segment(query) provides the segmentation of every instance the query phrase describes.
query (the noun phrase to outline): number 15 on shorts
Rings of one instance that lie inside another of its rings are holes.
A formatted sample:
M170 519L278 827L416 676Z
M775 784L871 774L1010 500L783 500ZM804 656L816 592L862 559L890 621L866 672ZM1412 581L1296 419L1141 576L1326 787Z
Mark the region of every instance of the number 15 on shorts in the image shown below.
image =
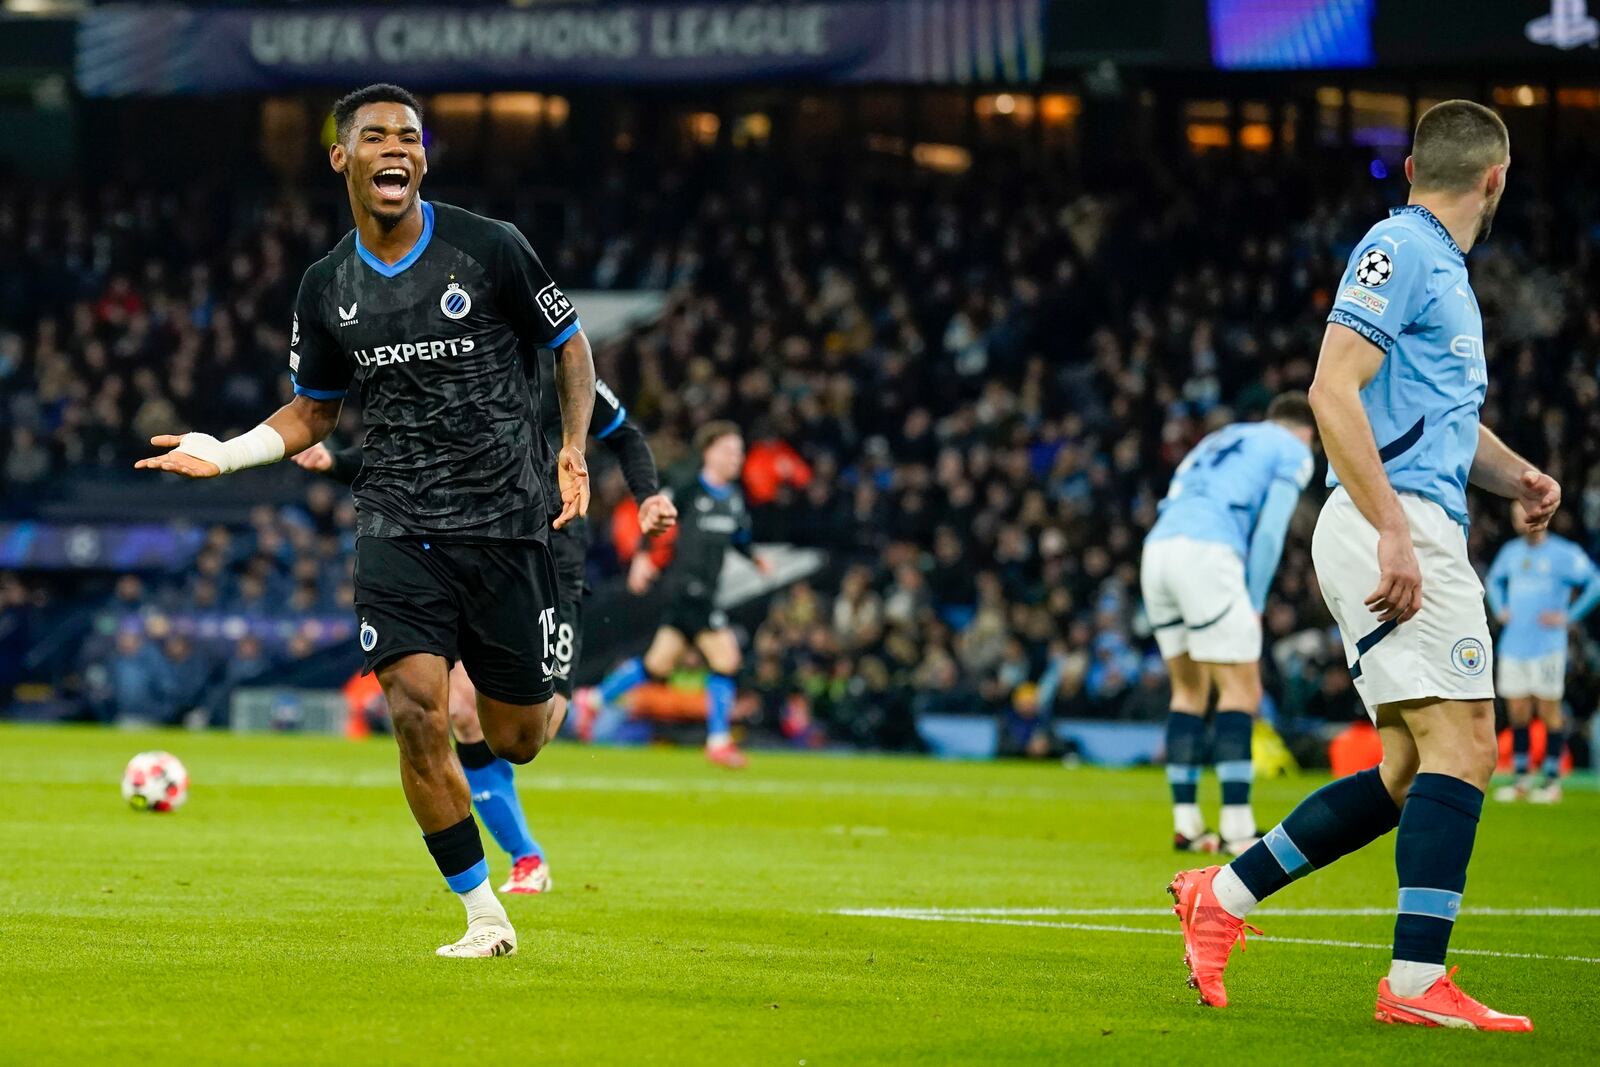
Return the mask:
M551 658L552 644L557 632L556 609L552 605L541 610L538 616L543 645L543 658L546 662L546 671L550 672L551 668L548 662Z

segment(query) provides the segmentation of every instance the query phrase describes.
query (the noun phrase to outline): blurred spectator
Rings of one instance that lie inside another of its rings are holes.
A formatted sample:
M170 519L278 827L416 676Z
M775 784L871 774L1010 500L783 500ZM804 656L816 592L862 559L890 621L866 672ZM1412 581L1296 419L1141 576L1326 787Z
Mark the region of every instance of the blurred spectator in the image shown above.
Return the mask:
M991 158L979 150L965 176L809 169L757 152L615 162L598 181L569 195L571 231L551 269L568 289L667 287L660 318L598 346L597 363L653 437L664 467L684 458L695 427L720 416L740 419L752 443L747 488L760 538L825 548L830 567L811 583L774 599L755 629L748 681L766 722L790 720L869 744L871 705L1024 717L1017 698L1043 722L1060 715L1144 716L1162 692L1137 594L1138 547L1176 463L1205 432L1231 419L1256 416L1275 392L1309 383L1334 281L1354 240L1404 193L1402 182L1355 181L1342 159L1315 156L1108 160L1092 171ZM0 266L0 292L37 292L36 278L52 278L48 299L14 304L0 320L0 444L8 489L82 471L110 478L143 449L142 430L195 424L222 435L244 431L286 393L281 356L297 272L348 227L340 205L311 209L294 200L206 213L171 191L137 191L105 201L0 186L0 242L19 252ZM1472 267L1492 352L1485 420L1566 484L1557 532L1600 550L1600 271L1594 159L1576 158L1542 198L1517 188ZM301 509L253 516L248 528L212 530L189 575L157 576L104 607L87 647L141 679L154 649L124 650L113 619L232 611L272 618L349 614L350 501L316 482ZM1360 715L1308 561L1316 489L1297 515L1265 618L1268 684L1284 719ZM1503 508L1475 494L1471 553L1485 560L1508 534ZM1568 692L1591 692L1596 659L1586 642ZM248 660L311 652L304 640L271 642ZM221 666L229 650L200 643L191 654ZM252 219L237 231L205 224L210 217ZM131 709L152 702L130 683ZM619 565L602 549L593 568Z

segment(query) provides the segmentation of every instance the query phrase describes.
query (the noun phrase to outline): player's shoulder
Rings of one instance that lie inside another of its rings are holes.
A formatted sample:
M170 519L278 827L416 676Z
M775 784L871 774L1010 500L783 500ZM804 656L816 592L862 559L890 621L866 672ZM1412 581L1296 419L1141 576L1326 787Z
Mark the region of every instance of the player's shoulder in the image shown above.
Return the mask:
M302 277L301 287L304 294L309 297L320 296L333 281L341 265L355 254L356 231L352 228L322 257L308 266Z
M1546 543L1551 545L1559 553L1569 557L1587 559L1587 554L1579 544L1561 535L1552 532L1546 534Z
M438 238L485 263L492 261L506 246L526 242L518 229L507 221L481 215L455 205L434 201L434 234Z
M1263 424L1271 428L1272 438L1280 453L1292 460L1298 461L1312 457L1313 453L1310 445L1288 427L1276 422L1268 422Z

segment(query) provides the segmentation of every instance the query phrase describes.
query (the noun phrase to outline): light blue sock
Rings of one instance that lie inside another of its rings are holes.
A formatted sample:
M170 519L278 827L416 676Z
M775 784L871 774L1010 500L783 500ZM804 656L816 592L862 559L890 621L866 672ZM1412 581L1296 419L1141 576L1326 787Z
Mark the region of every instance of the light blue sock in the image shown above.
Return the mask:
M641 658L635 656L617 667L604 679L599 687L599 693L603 702L608 705L614 704L633 690L649 679Z
M707 720L708 736L713 738L729 734L735 694L735 687L733 679L726 675L714 673L709 675L707 682L708 712Z
M498 758L487 765L475 768L463 768L478 815L499 847L515 861L530 855L543 856L542 849L531 833L515 788L513 766L508 762Z

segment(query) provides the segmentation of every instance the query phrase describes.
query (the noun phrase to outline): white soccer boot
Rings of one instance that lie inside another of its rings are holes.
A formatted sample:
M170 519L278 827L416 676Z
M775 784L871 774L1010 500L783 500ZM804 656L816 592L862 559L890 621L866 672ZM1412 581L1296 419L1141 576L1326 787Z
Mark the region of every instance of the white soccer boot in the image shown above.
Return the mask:
M490 919L471 925L461 939L454 943L442 946L437 951L438 956L450 958L484 958L511 955L517 951L516 934L509 924Z

